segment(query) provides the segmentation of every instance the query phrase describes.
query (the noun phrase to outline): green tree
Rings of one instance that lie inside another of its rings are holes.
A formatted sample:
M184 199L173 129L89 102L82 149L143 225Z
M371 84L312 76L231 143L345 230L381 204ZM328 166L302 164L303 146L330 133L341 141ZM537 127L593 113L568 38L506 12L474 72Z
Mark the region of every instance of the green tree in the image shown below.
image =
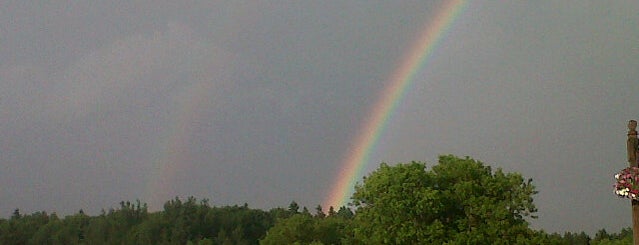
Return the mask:
M0 222L0 244L22 244L33 243L34 239L40 230L49 223L50 219L46 212L36 212L30 215L21 215L17 208L8 222Z
M619 234L614 233L608 234L605 229L600 230L596 233L595 237L590 244L595 245L629 245L633 244L633 237L631 228L623 228Z
M340 207L336 214L339 218L340 217L347 219L352 219L354 216L354 214L351 209L348 208L344 206Z
M594 240L608 240L612 237L611 236L605 229L602 229L596 232L595 236Z
M308 244L314 241L314 237L315 221L313 217L309 215L300 214L296 214L286 219L280 220L275 226L268 230L266 237L260 241L260 244L268 245L291 244L297 243L304 244Z
M326 215L323 211L323 209L321 205L318 205L315 210L316 210L316 212L315 217L319 218L323 218L327 216Z
M324 244L339 244L346 243L350 242L352 236L352 232L350 229L350 220L342 217L336 216L329 216L322 219L317 219L314 230L315 241Z
M301 213L307 215L311 215L310 212L306 206L304 206Z
M331 206L329 207L328 216L333 216L337 214L337 213L334 208L335 207Z
M279 220L268 232L265 238L260 241L260 244L341 244L348 241L348 237L352 236L352 232L349 230L350 226L350 220L337 216L327 216L321 217L301 214L297 214L285 219Z
M563 238L563 240L567 243L565 244L576 245L586 245L590 244L590 238L585 232L577 233L565 232Z
M503 173L500 168L493 172L491 168L476 160L448 155L439 157L439 163L428 172L425 163L415 162L390 166L385 164L365 178L361 184L357 184L352 198L356 211L354 226L355 239L368 244L440 244L444 243L465 244L511 244L524 243L537 235L531 230L525 218L536 212L532 197L536 192L529 178L527 182L519 173Z
M295 214L299 213L299 208L300 208L298 204L294 201L292 201L289 206L288 209L289 212L293 214Z

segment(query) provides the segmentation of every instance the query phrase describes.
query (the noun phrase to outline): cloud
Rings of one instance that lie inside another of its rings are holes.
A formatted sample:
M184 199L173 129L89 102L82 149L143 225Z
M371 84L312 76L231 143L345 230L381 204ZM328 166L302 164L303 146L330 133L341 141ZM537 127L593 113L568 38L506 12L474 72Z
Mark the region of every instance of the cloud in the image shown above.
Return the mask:
M5 119L18 124L21 119L33 117L42 113L42 102L40 100L48 88L45 82L46 74L44 70L36 65L26 64L12 64L0 68L0 76L2 79L2 83L0 83L0 115Z
M59 77L54 80L55 86L50 95L51 102L48 106L51 115L65 118L65 120L84 117L94 113L106 110L129 103L150 103L150 101L138 101L142 99L149 100L151 96L139 96L160 93L171 93L167 90L176 89L194 83L220 83L228 69L223 63L228 57L208 41L198 37L191 28L181 23L173 22L168 24L165 28L149 35L139 34L116 40L104 47L88 53L71 65Z

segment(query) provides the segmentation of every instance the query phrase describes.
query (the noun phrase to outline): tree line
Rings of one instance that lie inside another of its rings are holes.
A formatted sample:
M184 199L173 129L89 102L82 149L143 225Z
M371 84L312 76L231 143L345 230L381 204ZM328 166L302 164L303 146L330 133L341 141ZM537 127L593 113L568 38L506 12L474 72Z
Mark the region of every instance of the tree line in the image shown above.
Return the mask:
M167 201L161 211L149 212L146 204L139 202L121 202L119 207L91 217L80 210L75 214L59 218L56 213L38 212L23 215L17 208L9 219L0 219L0 244L563 244L632 244L632 229L626 228L617 233L609 233L603 228L592 237L583 232L550 233L530 228L528 220L536 218L533 196L537 193L531 179L524 179L519 173L506 173L499 169L494 170L489 166L473 159L448 155L439 157L439 163L429 168L423 162L400 163L392 166L382 163L380 167L357 184L349 206L329 207L326 213L319 204L312 212L293 201L286 209L280 207L267 210L249 208L248 204L216 207L211 205L207 199L198 200L192 196L184 200L177 198Z

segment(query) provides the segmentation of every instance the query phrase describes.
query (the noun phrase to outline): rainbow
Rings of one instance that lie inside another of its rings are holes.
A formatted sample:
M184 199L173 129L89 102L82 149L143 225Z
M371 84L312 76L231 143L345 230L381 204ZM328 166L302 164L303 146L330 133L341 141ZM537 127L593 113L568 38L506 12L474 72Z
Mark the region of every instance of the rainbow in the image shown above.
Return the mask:
M189 162L189 155L188 151L190 138L195 132L196 128L193 127L200 119L201 114L197 112L210 96L209 91L213 90L214 82L195 82L187 85L173 97L175 107L171 108L174 115L169 117L171 120L168 130L164 130L158 139L156 143L153 162L154 166L148 178L144 200L150 204L152 208L161 208L163 203L177 196L178 192L173 188L172 184L176 182L177 174Z
M433 19L427 24L425 29L413 46L408 51L402 62L389 78L387 87L382 91L381 98L373 106L361 129L343 161L343 168L340 172L323 206L328 207L340 207L345 205L352 194L354 186L363 169L368 163L369 157L395 108L412 82L415 75L430 57L438 43L447 32L456 18L466 7L466 0L450 0L444 2Z

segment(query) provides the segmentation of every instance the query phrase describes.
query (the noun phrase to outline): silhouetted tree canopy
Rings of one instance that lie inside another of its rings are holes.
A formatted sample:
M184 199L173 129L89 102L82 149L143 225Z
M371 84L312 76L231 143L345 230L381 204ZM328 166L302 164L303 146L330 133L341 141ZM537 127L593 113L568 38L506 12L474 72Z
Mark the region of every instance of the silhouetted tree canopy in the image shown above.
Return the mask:
M632 243L632 230L627 228L618 233L610 233L603 229L597 232L593 238L584 232L548 233L531 229L527 220L535 217L536 209L532 199L536 192L531 179L526 179L517 173L505 173L500 169L495 170L479 161L447 155L440 157L438 163L429 169L425 163L415 162L392 165L383 164L357 184L349 207L328 207L326 214L321 206L316 206L314 214L294 201L286 208L277 207L267 211L249 208L248 204L217 207L211 205L207 199L198 200L192 196L184 200L177 198L167 201L161 211L149 212L145 203L122 201L117 209L103 210L98 216L89 216L81 209L75 214L60 218L56 213L38 212L26 215L16 208L7 219L0 219L0 244L445 244L596 244L603 245Z

